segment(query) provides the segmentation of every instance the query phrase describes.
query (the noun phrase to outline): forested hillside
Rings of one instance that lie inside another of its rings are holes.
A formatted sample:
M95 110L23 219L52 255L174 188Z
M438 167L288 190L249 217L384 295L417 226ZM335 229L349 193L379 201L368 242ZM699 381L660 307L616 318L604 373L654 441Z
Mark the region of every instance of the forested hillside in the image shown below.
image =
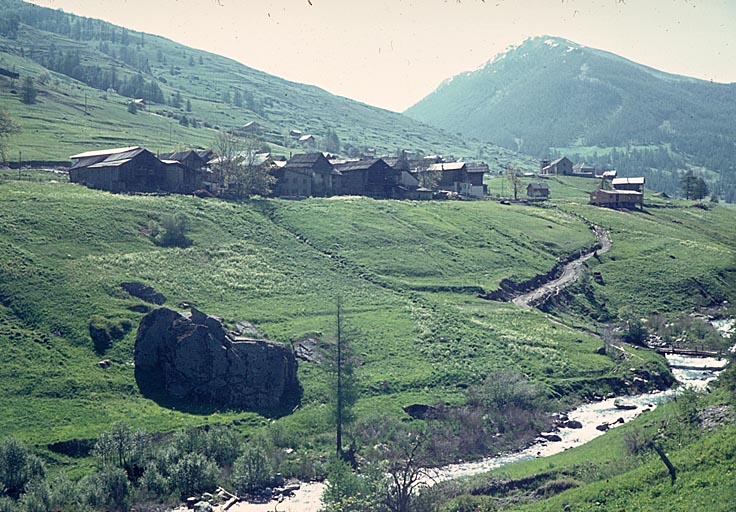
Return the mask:
M0 105L19 121L24 131L13 140L10 156L16 161L20 149L23 159L65 161L70 154L103 146L138 144L160 152L193 145L206 146L214 139L216 128L237 129L254 120L259 127L249 134L262 138L275 152L284 154L301 149L291 131L314 135L319 149L350 155L374 149L382 153L402 149L459 156L480 157L499 167L517 158L512 152L489 144L467 143L462 138L414 121L402 115L329 94L319 88L290 82L247 67L230 59L188 47L154 35L136 32L99 20L82 17L13 0L0 0L0 67L8 73L0 75ZM143 99L148 104L144 109L130 107L131 99ZM35 93L26 96L29 86Z
M682 172L690 170L703 175L709 182L713 191L732 202L736 199L736 168L733 158L736 147L736 85L715 83L664 73L603 51L587 48L567 40L545 36L526 40L523 44L497 56L480 70L455 76L406 112L409 116L453 132L486 140L542 158L564 154L576 161L614 166L624 175L645 175L660 191L677 192Z

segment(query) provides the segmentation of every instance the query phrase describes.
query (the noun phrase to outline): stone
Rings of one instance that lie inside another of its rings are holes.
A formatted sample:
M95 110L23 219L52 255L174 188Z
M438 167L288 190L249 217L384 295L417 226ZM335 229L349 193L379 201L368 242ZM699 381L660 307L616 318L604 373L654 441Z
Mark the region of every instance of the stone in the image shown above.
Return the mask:
M408 406L403 407L403 410L410 416L414 419L418 419L422 420L432 416L432 415L436 414L437 410L436 408L425 404L413 404Z
M194 506L194 511L197 512L213 512L214 510L211 504L205 501L198 501Z
M254 340L240 341L229 336L219 320L193 308L190 318L168 308L159 308L144 316L141 320L136 337L134 355L137 381L145 395L147 385L152 393L158 385L162 386L168 395L175 398L203 404L236 407L251 410L268 410L280 407L299 395L300 387L296 375L297 365L291 346L267 340Z
M558 434L550 432L542 432L541 434L540 432L540 437L550 442L558 442L562 441L562 439Z
M322 357L319 348L319 340L315 338L306 338L294 344L294 349L296 357L305 361L318 364L322 362Z
M275 487L280 487L284 486L285 482L285 478L284 477L281 473L277 473L273 478L273 483Z
M579 429L583 428L583 426L581 422L576 420L567 420L569 421L565 422L563 426L567 428L574 429Z
M235 327L236 332L241 336L259 339L266 339L267 337L266 333L259 329L254 325L247 321L244 320L236 322Z
M120 285L127 293L146 302L158 305L165 303L166 297L151 286L138 282L122 282Z
M619 399L614 400L614 406L619 409L626 410L633 410L638 408L639 407L635 404L630 402L627 402L619 398Z
M604 423L595 427L597 431L598 430L604 432L606 432L610 427L608 423Z
M112 363L113 362L108 359L98 362L99 367L103 369L106 369L111 367Z

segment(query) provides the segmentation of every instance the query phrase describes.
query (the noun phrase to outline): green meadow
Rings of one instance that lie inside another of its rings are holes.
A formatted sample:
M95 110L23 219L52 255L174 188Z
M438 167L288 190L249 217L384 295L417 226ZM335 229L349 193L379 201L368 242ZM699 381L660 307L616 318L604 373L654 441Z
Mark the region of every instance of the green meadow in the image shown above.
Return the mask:
M134 280L150 284L167 296L166 306L179 310L184 302L223 318L227 325L247 319L277 341L288 342L313 334L329 342L334 339L336 297L344 300L346 335L359 361L356 373L360 396L356 409L362 419L384 414L405 417L401 408L412 403L463 403L466 389L501 368L516 368L543 385L552 396L605 390L609 378L622 378L640 366L664 368L662 358L645 351L622 364L597 353L601 340L573 326L580 317L566 310L557 320L550 314L477 298L479 293L496 289L501 278L523 280L549 270L560 258L594 243L594 236L583 216L610 229L615 248L591 266L602 271L606 281L593 292L602 300L675 314L703 301L678 296L682 276L672 270L677 263L714 298L733 301L734 236L720 225L733 226L733 209L700 210L684 203L643 213L623 213L586 207L578 180L556 182L553 191L578 199L557 202L557 208L481 201L420 202L335 198L294 201L256 199L240 203L180 196L115 195L65 183L0 180L0 345L3 355L0 436L13 434L38 447L59 441L94 438L118 419L150 431L168 432L185 425L236 424L246 435L270 424L288 432L296 446L320 449L329 443L329 378L322 365L300 362L299 377L304 390L300 409L275 421L252 412L156 402L139 394L132 364L133 346L142 303L122 290L119 283ZM183 213L189 218L191 247L164 249L150 239L150 225L170 213ZM121 334L104 353L96 352L88 331L92 319L116 326ZM644 285L639 296L631 283L633 276ZM109 358L113 366L104 370L96 363Z

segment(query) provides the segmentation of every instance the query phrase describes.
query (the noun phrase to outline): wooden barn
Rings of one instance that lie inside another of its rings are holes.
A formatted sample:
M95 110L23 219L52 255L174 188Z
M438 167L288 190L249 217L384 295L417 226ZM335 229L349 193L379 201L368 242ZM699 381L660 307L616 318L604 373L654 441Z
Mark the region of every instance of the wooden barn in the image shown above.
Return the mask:
M618 209L635 209L637 206L643 210L643 193L629 190L610 190L598 189L590 193L590 204L593 205Z
M398 172L388 165L382 158L340 162L335 164L335 170L339 173L336 177L335 188L336 193L340 195L359 195L377 198L389 198L394 196L394 189L398 184Z
M531 199L549 199L549 185L545 183L529 183L527 186L527 197Z
M155 192L190 193L202 187L199 173L176 162L164 163L148 150L138 147L127 147L76 154L71 157L72 165L69 171L70 181L93 188L115 192Z

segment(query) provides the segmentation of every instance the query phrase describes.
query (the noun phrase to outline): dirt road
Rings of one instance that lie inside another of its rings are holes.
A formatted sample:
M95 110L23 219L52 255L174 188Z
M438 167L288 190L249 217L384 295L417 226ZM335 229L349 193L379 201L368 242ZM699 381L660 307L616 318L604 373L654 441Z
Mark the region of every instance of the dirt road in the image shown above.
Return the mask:
M597 226L593 226L594 231L601 248L583 255L564 266L562 274L557 278L542 285L513 299L512 302L518 306L530 309L543 302L549 297L557 294L561 290L576 281L582 273L583 264L589 259L593 257L597 254L602 254L608 251L611 247L611 242L607 232Z

